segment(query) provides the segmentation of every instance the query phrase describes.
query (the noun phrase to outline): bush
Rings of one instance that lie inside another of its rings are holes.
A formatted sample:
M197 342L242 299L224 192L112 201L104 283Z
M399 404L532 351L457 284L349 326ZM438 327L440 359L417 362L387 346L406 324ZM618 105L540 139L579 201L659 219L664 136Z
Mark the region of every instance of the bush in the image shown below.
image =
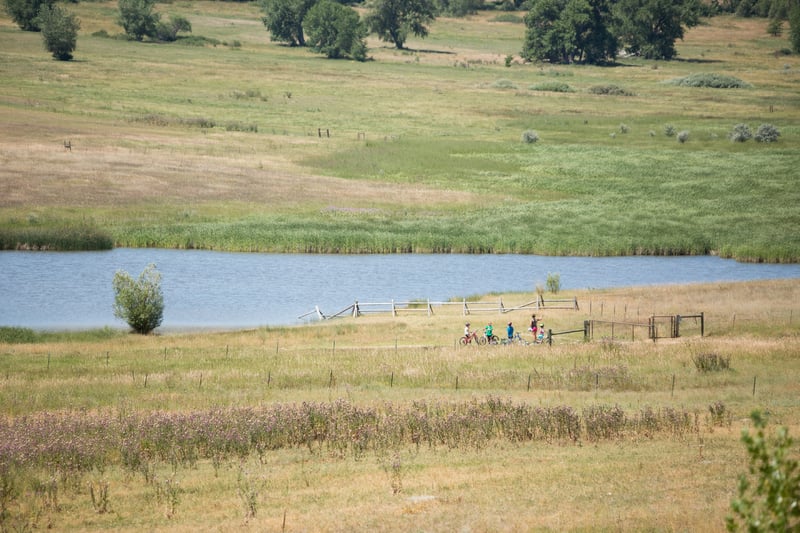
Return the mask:
M767 142L765 143L777 142L780 132L776 127L770 124L761 124L757 129L754 137L755 141L760 142Z
M593 86L588 89L591 94L601 95L624 96L634 96L634 94L616 85L612 84L602 85Z
M712 353L708 353L706 354L700 354L692 358L695 365L698 371L704 372L726 370L730 369L730 357L725 357Z
M726 517L726 526L729 531L737 531L743 529L749 531L797 531L800 526L800 473L797 460L791 457L793 442L786 427L779 428L774 439L768 439L765 435L766 419L757 410L750 415L757 433L752 436L747 430L743 430L742 441L746 446L749 459L749 475L743 474L739 476L738 497L730 503L735 515Z
M41 10L37 20L42 32L45 48L55 59L67 61L73 58L72 53L75 49L80 22L76 17L57 5L45 5Z
M522 133L521 139L523 143L536 143L539 139L538 133L532 130L527 130Z
M529 90L542 91L557 92L562 93L566 93L575 92L575 89L574 89L566 83L554 81L545 82L536 84L529 86Z
M560 273L548 273L547 275L546 284L547 290L553 294L557 294L560 290Z
M164 304L161 286L161 275L154 264L149 264L135 281L127 272L121 271L116 272L113 279L113 286L115 294L114 315L123 320L137 333L148 334L161 325L163 318Z
M676 135L676 127L671 124L666 124L664 127L664 132L666 136L671 137Z
M689 131L685 130L683 130L677 134L677 139L681 144L686 142L688 140L689 136Z
M160 41L171 42L177 40L177 34L180 32L186 32L191 33L192 27L189 20L179 15L172 15L168 22L159 22L156 26L156 36Z
M752 138L752 133L748 125L743 123L735 125L729 136L732 142L745 142L751 138Z
M681 78L677 78L669 82L675 85L689 87L722 88L751 88L752 85L732 76L709 73L697 73Z

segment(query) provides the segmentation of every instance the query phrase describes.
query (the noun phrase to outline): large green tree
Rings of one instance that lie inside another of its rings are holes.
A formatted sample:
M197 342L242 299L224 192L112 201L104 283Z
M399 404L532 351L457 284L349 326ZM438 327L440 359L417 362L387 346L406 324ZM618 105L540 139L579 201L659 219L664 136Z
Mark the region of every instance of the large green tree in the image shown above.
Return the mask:
M118 4L119 14L118 22L123 28L126 34L134 38L135 40L140 41L145 37L155 37L160 17L159 13L154 11L155 0L119 0Z
M263 13L262 22L270 33L271 40L278 42L285 42L292 46L305 46L306 42L304 32L303 23L306 15L318 0L261 0L261 8Z
M306 15L304 23L308 36L307 41L313 50L324 54L329 58L336 58L349 57L362 61L366 59L366 45L365 38L367 34L367 30L356 11L351 8L330 0L322 0L311 8Z
M624 44L626 51L650 59L671 59L676 56L675 41L683 38L685 29L697 25L699 21L700 5L698 0L618 0L615 6L617 25L615 33Z
M52 5L54 0L5 0L5 6L6 10L16 24L24 31L40 31L38 20L39 13L42 7Z
M45 48L58 60L71 60L77 43L77 37L80 23L75 15L56 5L46 5L41 8L38 19L38 23L41 29Z
M393 43L397 49L403 49L409 34L424 38L429 34L427 25L435 20L436 7L433 0L372 0L368 5L369 11L366 17L366 22L370 31L376 33L381 40Z
M562 63L578 62L601 63L615 59L618 45L617 40L611 31L612 23L612 0L532 0L525 21L527 29L522 54L526 59Z

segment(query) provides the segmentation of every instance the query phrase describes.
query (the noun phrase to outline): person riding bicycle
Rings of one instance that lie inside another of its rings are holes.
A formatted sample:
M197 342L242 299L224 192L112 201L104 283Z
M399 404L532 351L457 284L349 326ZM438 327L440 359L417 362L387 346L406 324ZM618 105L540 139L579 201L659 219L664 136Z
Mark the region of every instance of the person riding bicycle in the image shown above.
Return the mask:
M467 338L467 342L471 342L473 340L477 340L477 332L471 332L470 329L470 324L468 321L465 325L464 332L464 336L466 340Z
M491 322L490 322L485 326L484 330L484 334L487 340L487 341L491 342L492 341L493 333L493 326Z

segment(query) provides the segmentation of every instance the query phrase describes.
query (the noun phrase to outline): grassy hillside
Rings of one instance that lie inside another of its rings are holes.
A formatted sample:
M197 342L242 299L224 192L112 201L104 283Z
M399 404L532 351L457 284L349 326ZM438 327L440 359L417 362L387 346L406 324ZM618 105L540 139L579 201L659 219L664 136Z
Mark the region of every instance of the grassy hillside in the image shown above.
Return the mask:
M577 335L558 336L553 346L457 346L464 318L456 308L436 313L348 318L308 326L221 333L121 337L109 331L0 341L0 481L6 489L0 527L11 530L51 527L56 530L177 531L213 530L296 531L481 531L598 530L721 531L747 457L740 436L752 409L770 412L769 435L781 424L796 438L800 429L798 337L800 284L791 280L569 292L581 309L539 312L547 328L557 332L580 327L584 320L642 321L652 314L705 314L705 337L691 318L684 322L680 339L630 340L626 325L584 344ZM511 320L521 329L530 317L526 311L469 315L474 326ZM696 362L715 355L730 367L700 370ZM507 307L534 299L532 294L503 294Z
M800 201L795 170L800 163L799 58L775 52L788 47L786 38L768 37L764 20L718 17L690 30L678 45L679 61L660 62L623 58L613 67L535 65L504 61L522 47L524 24L500 21L492 11L464 19L439 19L426 40L412 40L404 52L370 39L370 62L329 61L306 50L271 43L254 4L191 2L158 5L161 12L188 17L195 35L217 40L216 46L161 45L94 36L95 32L120 33L113 1L70 5L83 22L74 62L56 62L44 51L39 34L21 32L6 18L0 19L0 244L85 247L83 235L95 245L189 247L237 250L338 252L507 252L557 254L718 254L743 260L800 261ZM778 143L733 143L726 137L737 123L775 125L782 132ZM692 74L731 75L753 85L746 89L684 88L669 82ZM689 134L684 144L664 133L667 125ZM523 131L535 130L541 139L533 145L520 142ZM624 89L624 96L594 94L609 85ZM572 92L554 92L555 84L566 84Z

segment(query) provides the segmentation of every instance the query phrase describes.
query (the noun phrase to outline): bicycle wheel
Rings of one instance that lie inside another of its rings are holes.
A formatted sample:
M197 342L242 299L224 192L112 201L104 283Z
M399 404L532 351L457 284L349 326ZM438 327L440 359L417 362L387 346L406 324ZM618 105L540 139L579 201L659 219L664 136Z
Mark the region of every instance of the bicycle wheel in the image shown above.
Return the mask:
M469 342L467 337L461 337L460 340L460 344L463 345L467 345L468 343Z
M478 344L483 345L487 344L487 340L485 336L478 336L477 339Z

